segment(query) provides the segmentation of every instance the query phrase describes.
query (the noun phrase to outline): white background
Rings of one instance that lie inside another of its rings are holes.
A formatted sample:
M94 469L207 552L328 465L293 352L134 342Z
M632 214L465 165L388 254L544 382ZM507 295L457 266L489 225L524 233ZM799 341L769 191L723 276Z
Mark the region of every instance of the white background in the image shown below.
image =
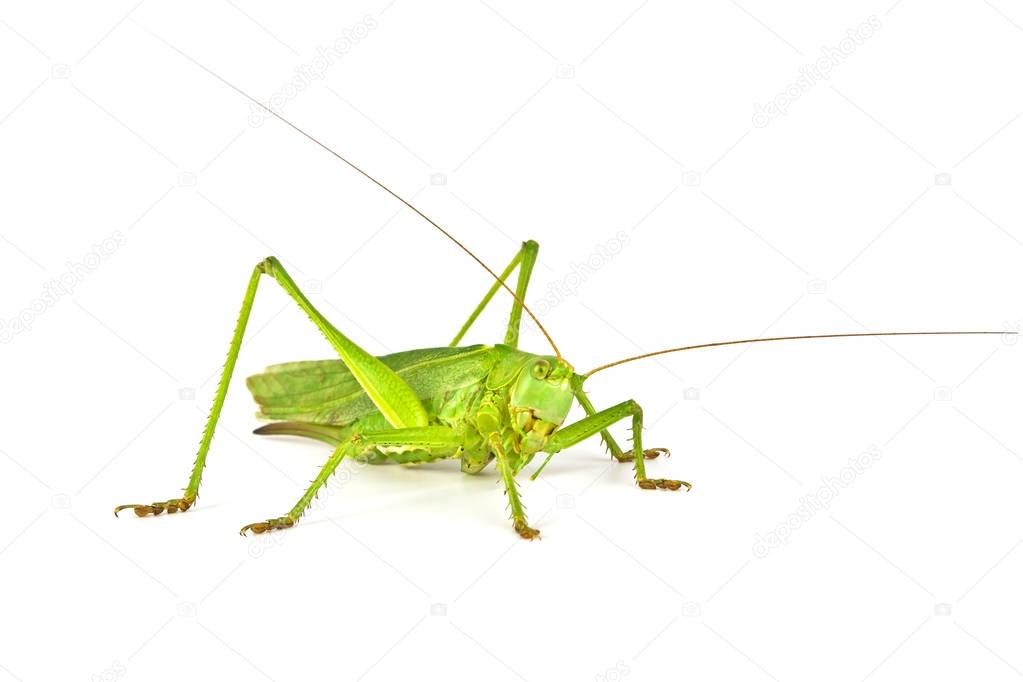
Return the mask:
M673 448L649 473L693 481L691 494L637 490L628 465L611 465L595 439L562 454L522 493L543 541L526 544L512 533L495 475L460 476L456 465L355 470L292 532L242 540L239 526L287 511L329 452L322 444L251 436L254 407L240 378L275 362L331 356L329 347L272 283L263 284L196 509L179 517L113 519L113 505L175 497L184 485L248 275L259 258L277 253L324 313L375 353L446 344L489 283L485 273L413 213L278 121L250 126L248 103L187 59L191 58L265 100L360 21L375 27L281 111L368 169L457 234L487 262L500 268L527 237L542 243L531 296L567 358L581 370L646 349L760 335L929 329L1013 329L1020 310L1023 11L1009 2L679 3L658 0L618 3L411 2L304 3L127 1L99 3L4 3L0 16L0 315L8 332L0 351L0 679L509 679L542 680L1019 678L1023 525L1020 350L1000 337L826 341L704 351L624 366L591 379L592 398L601 408L632 396L647 409L646 445ZM873 14L881 26L763 127L752 115ZM878 457L805 520L790 515L871 446ZM468 340L499 342L508 301L502 296ZM792 521L787 543L756 557L755 540ZM125 241L91 269L75 266L118 232ZM75 286L49 302L35 303L62 276ZM554 306L540 303L552 285L574 289ZM621 232L629 243L611 259L598 255ZM31 307L30 330L12 331L9 323ZM524 346L547 352L533 328Z

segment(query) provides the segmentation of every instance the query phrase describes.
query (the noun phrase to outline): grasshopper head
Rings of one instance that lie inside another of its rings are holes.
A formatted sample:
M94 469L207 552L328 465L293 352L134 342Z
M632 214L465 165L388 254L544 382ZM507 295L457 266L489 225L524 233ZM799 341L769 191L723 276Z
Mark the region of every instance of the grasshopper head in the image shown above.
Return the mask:
M563 423L572 405L574 397L572 382L573 370L568 363L553 356L536 356L523 367L511 389L509 404L514 426L523 438L522 446L523 452L532 453L542 448L548 436Z

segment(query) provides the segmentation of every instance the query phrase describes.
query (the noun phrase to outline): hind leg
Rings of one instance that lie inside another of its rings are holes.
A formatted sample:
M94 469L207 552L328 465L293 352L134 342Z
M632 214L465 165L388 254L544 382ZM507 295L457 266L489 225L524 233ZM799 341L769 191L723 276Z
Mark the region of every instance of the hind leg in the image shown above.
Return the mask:
M518 344L521 320L523 309L520 301L524 300L534 266L537 259L539 245L534 241L530 240L523 243L520 249L506 268L488 291L449 345L454 346L458 344L475 321L489 303L504 281L509 277L514 269L518 267L519 271L515 294L519 298L514 301L512 306L504 344L517 349Z
M249 531L257 534L294 527L342 461L346 458L372 457L377 452L392 449L410 450L418 453L420 461L428 461L457 453L461 444L460 436L451 428L439 426L428 426L363 433L355 435L337 445L326 463L301 497L286 515L242 526L240 532L243 536ZM407 461L412 462L417 457L407 457Z
M416 395L397 375L379 360L355 344L330 323L308 300L275 257L268 257L255 266L249 281L210 412L183 497L150 504L126 504L114 508L115 515L125 509L132 509L137 516L157 515L166 510L170 513L189 510L197 498L206 459L228 390L260 280L264 274L274 279L305 313L331 344L379 409L393 426L413 426L427 423L427 415Z
M353 443L349 441L336 446L330 457L311 484L292 509L286 515L259 522L247 524L240 529L240 534L244 536L249 530L258 535L273 530L287 529L294 526L317 495L320 489L327 481L344 458L354 450Z

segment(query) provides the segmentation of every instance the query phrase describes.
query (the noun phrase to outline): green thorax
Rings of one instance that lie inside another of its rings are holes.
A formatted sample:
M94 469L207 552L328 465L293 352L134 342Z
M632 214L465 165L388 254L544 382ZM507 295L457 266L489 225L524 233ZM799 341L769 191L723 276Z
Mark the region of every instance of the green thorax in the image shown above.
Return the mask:
M505 447L529 455L541 448L549 435L562 424L572 404L571 367L553 357L532 354L503 345L477 345L468 347L420 349L381 356L381 360L409 385L422 402L432 423L446 424L480 441L496 433ZM275 421L282 420L331 425L347 425L357 421L376 422L380 413L341 360L324 360L279 364L248 378L247 384L260 408L258 417Z
M503 351L503 356L486 381L497 408L491 415L491 421L501 421L500 425L490 424L501 433L503 448L513 460L516 471L526 464L533 455L545 446L548 438L564 421L572 405L574 397L572 380L574 376L571 366L556 357L524 353L507 347L499 346ZM484 419L480 416L476 419L485 430Z

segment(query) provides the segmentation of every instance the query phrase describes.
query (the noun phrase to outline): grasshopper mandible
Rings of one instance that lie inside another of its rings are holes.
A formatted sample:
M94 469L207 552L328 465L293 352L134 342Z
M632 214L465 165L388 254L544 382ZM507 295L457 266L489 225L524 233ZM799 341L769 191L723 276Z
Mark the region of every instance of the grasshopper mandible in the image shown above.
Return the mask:
M674 352L749 343L828 338L1012 333L995 331L963 331L852 333L745 339L678 347L618 360L580 374L563 357L549 333L524 303L538 251L538 243L527 240L500 275L489 268L446 230L375 178L265 105L200 64L196 65L320 146L399 200L463 249L496 279L448 346L408 351L377 357L364 350L329 322L310 302L274 256L257 263L249 281L212 406L184 496L154 503L120 505L114 513L130 508L139 516L188 511L196 502L209 448L223 407L260 279L268 275L288 294L332 345L340 359L288 363L274 366L247 379L247 385L268 424L254 431L258 434L297 435L322 441L334 447L331 455L303 495L286 515L244 525L240 532L262 533L293 527L344 459L373 463L420 463L459 458L462 472L477 475L493 461L506 491L514 530L525 540L539 538L539 531L529 526L515 477L541 452L548 456L532 476L534 480L556 453L598 434L615 461L633 463L634 479L640 489L690 490L690 484L680 480L647 477L645 462L669 451L642 447L643 409L632 399L599 411L593 406L582 386L596 372L631 361ZM511 294L513 302L503 343L495 345L457 345L501 287ZM517 348L523 310L531 317L551 345L553 355L532 354ZM624 419L631 419L632 447L626 452L607 430ZM563 424L575 401L587 414L579 422ZM506 281L517 268L518 274L514 290Z

